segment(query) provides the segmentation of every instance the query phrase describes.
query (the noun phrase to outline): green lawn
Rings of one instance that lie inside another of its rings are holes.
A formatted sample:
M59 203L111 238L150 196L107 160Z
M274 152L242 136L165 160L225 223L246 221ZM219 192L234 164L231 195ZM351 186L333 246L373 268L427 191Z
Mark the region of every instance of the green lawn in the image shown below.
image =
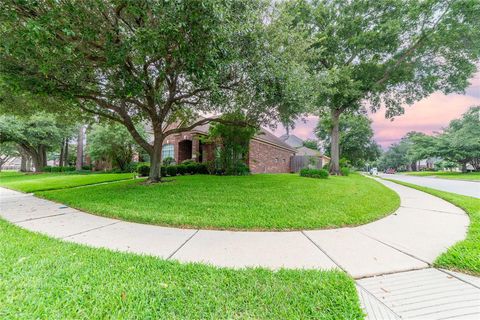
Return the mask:
M387 180L423 191L443 199L465 210L469 215L471 221L466 239L457 243L436 259L435 266L445 268L461 271L480 276L480 199L432 189L394 180L387 179Z
M0 172L0 186L25 192L34 192L39 191L60 189L105 182L129 179L133 178L134 174L132 173L109 174L105 173L87 174L83 174L47 173L41 173L37 174L31 173L28 174L15 172Z
M251 269L237 270L217 268L199 264L181 264L156 258L96 249L56 240L27 231L0 220L0 319L206 319L363 319L353 280L341 271L283 270L275 272L262 269Z
M476 181L480 180L480 172L470 172L470 173L452 172L440 171L436 172L428 171L425 171L421 172L409 172L403 173L403 174L415 176L426 176L442 178L447 179L468 180Z
M95 214L144 223L175 226L224 229L287 230L324 228L363 224L380 218L396 210L400 202L397 194L376 181L354 173L347 177L331 177L325 180L301 177L293 174L234 176L216 176L200 175L175 177L174 181L151 185L144 185L137 181L129 181L81 188L39 192L37 195Z

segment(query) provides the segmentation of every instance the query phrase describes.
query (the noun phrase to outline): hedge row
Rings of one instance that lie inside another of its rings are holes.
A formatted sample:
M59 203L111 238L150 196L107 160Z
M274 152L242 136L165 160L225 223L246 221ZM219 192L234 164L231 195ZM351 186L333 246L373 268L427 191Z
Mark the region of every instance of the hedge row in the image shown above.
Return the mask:
M327 179L329 175L328 171L324 169L311 169L305 168L300 170L300 176L305 177L318 178L323 179Z
M75 167L71 166L47 166L43 167L43 172L68 172L75 171L76 169Z
M206 164L200 163L187 163L189 164L184 164L165 166L161 166L161 176L172 176L190 174L209 174L208 169ZM137 166L137 173L141 176L148 176L150 171L150 164L142 164Z

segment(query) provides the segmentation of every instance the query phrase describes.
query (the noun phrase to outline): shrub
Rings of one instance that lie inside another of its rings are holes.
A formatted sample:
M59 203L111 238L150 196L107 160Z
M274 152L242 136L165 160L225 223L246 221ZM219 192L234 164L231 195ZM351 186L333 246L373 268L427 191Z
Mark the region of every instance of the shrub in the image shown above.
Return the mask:
M189 159L182 161L182 164L187 165L192 164L196 164L196 162L192 159Z
M75 171L76 169L76 168L72 166L67 166L69 167L60 167L62 172L68 172Z
M52 172L52 166L46 166L42 168L42 171L45 172Z
M311 169L305 168L300 170L300 176L305 177L318 178L323 179L327 179L329 175L327 170L323 169Z
M167 176L167 173L166 166L161 166L160 170L161 172L161 176L163 177Z
M192 174L196 174L197 172L197 164L195 163L191 163L186 165L185 164L186 171L187 173Z
M341 166L340 171L343 176L348 176L350 173L350 169L347 167L342 167Z
M183 164L176 166L177 170L177 174L183 175L187 173L188 171L188 166Z
M163 159L163 165L168 166L174 165L175 161L174 158L170 157L165 157L167 158Z
M236 166L232 168L228 168L225 170L225 174L228 175L248 175L250 174L250 170L248 166L245 163L239 162Z
M132 162L125 165L125 170L123 170L127 173L132 172L137 172L137 168L139 164L140 163L134 162Z
M209 172L207 166L207 164L202 163L198 163L200 164L197 164L196 173L199 174L208 174Z
M147 164L141 164L137 166L137 172L141 177L148 176L150 171L150 166Z
M177 174L177 166L167 166L166 168L166 172L168 176L176 176Z
M91 170L92 169L92 165L83 165L82 168L82 170Z

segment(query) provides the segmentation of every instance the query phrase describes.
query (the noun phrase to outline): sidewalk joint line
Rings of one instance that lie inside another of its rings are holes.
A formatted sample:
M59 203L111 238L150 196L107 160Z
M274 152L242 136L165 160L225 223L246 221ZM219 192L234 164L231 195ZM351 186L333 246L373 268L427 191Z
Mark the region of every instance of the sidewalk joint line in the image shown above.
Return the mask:
M14 224L20 223L32 221L39 220L52 217L60 216L69 214L72 212L66 212L64 213L55 214L39 217L31 218L23 220L13 221L11 222L14 223L16 223Z
M434 268L437 270L443 273L448 274L448 275L453 277L456 278L456 279L468 284L478 289L480 289L480 286L477 286L477 285L459 277L456 275L452 273L448 270L441 269L439 268Z
M66 236L60 238L62 239L65 239L82 234L90 232L96 230L104 228L121 222L123 221L115 221L115 222L104 225L90 229L86 230L76 233Z
M316 247L324 254L336 265L343 271L349 274L345 268L343 267L335 260L323 249L314 241L304 232L304 230L299 231Z
M361 231L357 230L356 231L372 239L389 247L402 253L420 261L425 263L429 266L431 267L432 266L430 262L424 260L414 255L402 250L395 247L383 241L369 235Z
M402 205L399 207L409 209L413 209L425 211L428 211L441 213L455 215L465 215L465 212L460 213L444 211L440 210L428 209L422 208L418 208L406 206L402 206Z
M199 229L198 229L190 236L175 250L165 259L169 260L170 259L181 249L201 230Z

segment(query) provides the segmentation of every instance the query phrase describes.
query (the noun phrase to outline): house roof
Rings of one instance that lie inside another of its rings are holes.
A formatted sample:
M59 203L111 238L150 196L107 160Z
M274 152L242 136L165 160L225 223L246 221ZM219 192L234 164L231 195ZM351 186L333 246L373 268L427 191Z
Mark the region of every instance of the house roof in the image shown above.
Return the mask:
M297 152L297 155L302 156L314 156L318 157L322 156L321 152L302 146L303 147L296 148Z
M254 139L261 140L262 140L271 144L273 144L286 149L296 152L296 149L289 145L273 134L265 129L261 128L259 132L255 135Z
M304 141L300 138L294 135L283 134L279 139L280 139L285 143L291 147L296 148L302 147Z
M263 128L261 128L257 134L253 137L253 139L271 144L288 150L291 151L296 152L295 148L294 148L283 141L278 137L274 135L274 134ZM195 132L203 134L207 134L209 130L210 124L204 124L206 125L197 126L192 130L190 131Z

